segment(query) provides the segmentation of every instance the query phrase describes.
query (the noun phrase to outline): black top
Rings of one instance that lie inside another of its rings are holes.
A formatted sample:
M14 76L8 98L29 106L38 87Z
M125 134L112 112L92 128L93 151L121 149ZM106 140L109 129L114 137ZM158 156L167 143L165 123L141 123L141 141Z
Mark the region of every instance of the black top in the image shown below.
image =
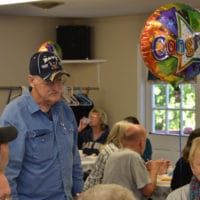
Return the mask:
M177 162L174 170L172 179L171 184L171 189L174 190L177 188L178 188L189 183L193 174L191 169L190 166L189 162L187 162L181 157Z
M0 144L7 143L15 139L16 138L18 133L16 128L12 126L2 126L4 127L0 127Z
M99 153L99 151L102 146L102 144L105 144L107 137L109 133L109 128L107 125L104 130L100 137L95 140L93 138L93 133L92 128L88 126L83 131L78 134L78 148L83 150L83 153L89 155L94 154L98 155Z

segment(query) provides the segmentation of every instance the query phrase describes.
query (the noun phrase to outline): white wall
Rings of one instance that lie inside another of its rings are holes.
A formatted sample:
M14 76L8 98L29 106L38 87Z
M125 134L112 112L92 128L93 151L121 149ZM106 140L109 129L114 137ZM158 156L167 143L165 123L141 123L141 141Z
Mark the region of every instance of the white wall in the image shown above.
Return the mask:
M47 40L55 40L55 29L56 25L79 24L83 24L92 26L94 30L94 34L92 35L93 51L94 58L106 59L108 61L100 66L100 90L96 91L91 91L89 95L94 101L96 106L102 107L108 114L110 127L117 121L128 115L137 115L142 123L145 127L145 108L143 104L148 104L145 97L140 91L144 89L143 86L146 80L141 78L142 73L140 69L144 67L138 61L140 34L148 15L137 15L135 16L114 17L90 19L74 19L44 18L26 17L0 16L1 35L0 39L1 45L1 52L0 56L1 64L0 71L1 77L0 82L0 86L10 85L14 86L23 85L27 85L26 77L28 72L28 66L30 57L38 48L41 44ZM162 157L171 159L174 161L179 157L177 137L169 138L170 146L165 147L166 141L165 137L154 136L149 135L153 145L154 157L158 158ZM72 82L76 82L77 77L83 70L83 75L90 66L78 65L69 66L65 65L66 70L70 70L72 77ZM80 86L88 79L88 86L96 86L95 79L96 73L94 65L93 72L86 78L84 75L78 79ZM7 95L3 94L4 98L1 98L0 105L4 105L1 99L6 99Z

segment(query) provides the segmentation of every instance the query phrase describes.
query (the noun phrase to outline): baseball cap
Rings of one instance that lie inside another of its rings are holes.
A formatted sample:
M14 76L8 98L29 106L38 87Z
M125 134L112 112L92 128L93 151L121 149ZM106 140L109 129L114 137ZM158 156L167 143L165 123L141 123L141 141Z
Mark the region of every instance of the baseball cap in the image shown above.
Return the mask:
M13 140L17 137L17 129L15 127L11 126L3 126L5 127L0 127L0 144L7 143Z
M47 51L45 52L38 52L33 55L30 60L29 71L31 75L37 75L41 77L43 79L49 81L53 81L63 75L70 76L70 74L64 71L63 72L63 67L62 67L60 58L52 52Z

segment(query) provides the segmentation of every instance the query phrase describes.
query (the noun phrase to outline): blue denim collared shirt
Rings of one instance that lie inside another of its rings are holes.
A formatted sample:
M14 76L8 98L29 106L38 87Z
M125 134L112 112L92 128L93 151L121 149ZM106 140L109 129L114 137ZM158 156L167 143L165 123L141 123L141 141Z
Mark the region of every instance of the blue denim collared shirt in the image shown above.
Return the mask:
M57 103L51 108L52 116L52 122L48 117L46 113L42 112L40 108L33 99L28 91L7 105L0 119L0 125L2 126L10 124L16 127L18 131L18 135L16 139L9 143L10 151L10 160L6 170L6 175L10 184L13 200L72 200L72 194L81 192L83 184L83 175L80 158L77 146L77 127L74 115L71 109L62 100Z

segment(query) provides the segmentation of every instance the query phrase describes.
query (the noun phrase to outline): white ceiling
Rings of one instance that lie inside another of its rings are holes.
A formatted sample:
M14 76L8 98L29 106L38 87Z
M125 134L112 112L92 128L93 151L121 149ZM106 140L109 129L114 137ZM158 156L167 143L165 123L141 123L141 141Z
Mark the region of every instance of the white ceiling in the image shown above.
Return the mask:
M189 5L194 8L200 8L200 0L176 0L175 2L170 0L63 0L66 2L63 4L47 10L40 8L35 7L29 4L23 4L4 6L0 6L0 15L10 15L33 16L37 16L58 17L97 17L116 16L129 15L149 13L152 13L161 6L171 3L183 3Z

